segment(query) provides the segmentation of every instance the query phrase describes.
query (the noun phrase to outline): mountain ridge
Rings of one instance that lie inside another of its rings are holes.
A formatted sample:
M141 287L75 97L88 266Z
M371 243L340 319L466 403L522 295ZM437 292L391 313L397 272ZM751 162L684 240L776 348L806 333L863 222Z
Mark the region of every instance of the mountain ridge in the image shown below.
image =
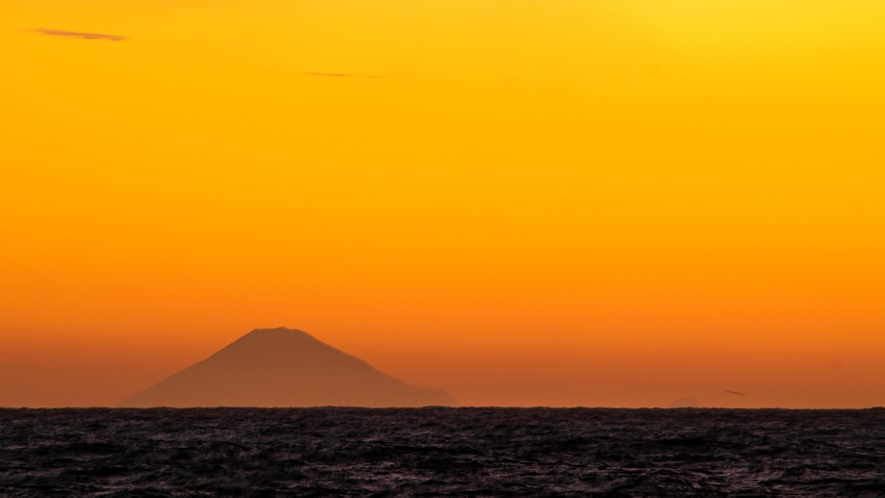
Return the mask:
M444 390L413 387L379 371L366 362L320 341L304 331L280 327L272 329L255 329L205 359L178 372L151 387L124 400L120 406L137 407L205 407L228 406L278 407L339 406L383 407L452 406L456 403Z

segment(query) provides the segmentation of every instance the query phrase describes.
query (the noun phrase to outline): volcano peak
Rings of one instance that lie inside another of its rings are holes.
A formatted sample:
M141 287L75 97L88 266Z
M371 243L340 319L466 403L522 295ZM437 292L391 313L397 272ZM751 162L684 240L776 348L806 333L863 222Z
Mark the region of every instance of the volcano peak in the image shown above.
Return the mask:
M454 405L454 400L442 390L421 389L406 384L379 371L367 363L320 341L304 331L280 327L272 329L256 329L248 333L206 359L175 374L152 387L125 400L123 406L141 407L160 406L183 407L244 406L267 407L341 406L394 407L440 405Z

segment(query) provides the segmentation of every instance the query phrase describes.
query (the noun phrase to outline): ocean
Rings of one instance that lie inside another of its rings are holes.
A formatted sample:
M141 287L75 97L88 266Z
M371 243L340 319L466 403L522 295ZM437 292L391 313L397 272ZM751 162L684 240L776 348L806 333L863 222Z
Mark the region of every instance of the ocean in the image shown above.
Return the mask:
M701 496L885 496L885 409L827 410L460 408L372 409L330 407L289 409L220 408L206 409L0 409L0 496L231 496L254 497L295 496L526 496L672 497Z

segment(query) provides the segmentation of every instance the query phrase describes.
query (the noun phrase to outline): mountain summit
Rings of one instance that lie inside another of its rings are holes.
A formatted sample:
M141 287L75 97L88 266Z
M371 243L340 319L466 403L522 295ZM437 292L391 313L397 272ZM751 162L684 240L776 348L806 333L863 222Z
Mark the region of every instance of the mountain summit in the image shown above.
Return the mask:
M123 401L122 406L139 407L165 406L180 407L250 406L260 407L350 406L373 407L400 407L456 404L445 391L412 387L381 372L362 360L346 354L299 330L279 328L275 329L255 329L208 358L177 373L150 388Z

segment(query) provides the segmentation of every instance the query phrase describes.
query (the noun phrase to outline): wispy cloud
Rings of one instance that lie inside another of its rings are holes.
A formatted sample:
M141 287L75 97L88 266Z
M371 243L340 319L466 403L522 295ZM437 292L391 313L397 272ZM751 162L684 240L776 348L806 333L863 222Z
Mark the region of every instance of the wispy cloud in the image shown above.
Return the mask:
M540 78L518 77L506 77L501 79L505 81L524 82L560 82L565 80L558 78Z
M334 73L312 72L304 72L303 74L308 76L325 77L350 78L392 78L391 76L377 75L363 75L347 73Z
M53 29L34 29L33 31L44 35L64 37L77 38L88 40L121 41L125 41L127 37L116 35L82 32L77 32Z

